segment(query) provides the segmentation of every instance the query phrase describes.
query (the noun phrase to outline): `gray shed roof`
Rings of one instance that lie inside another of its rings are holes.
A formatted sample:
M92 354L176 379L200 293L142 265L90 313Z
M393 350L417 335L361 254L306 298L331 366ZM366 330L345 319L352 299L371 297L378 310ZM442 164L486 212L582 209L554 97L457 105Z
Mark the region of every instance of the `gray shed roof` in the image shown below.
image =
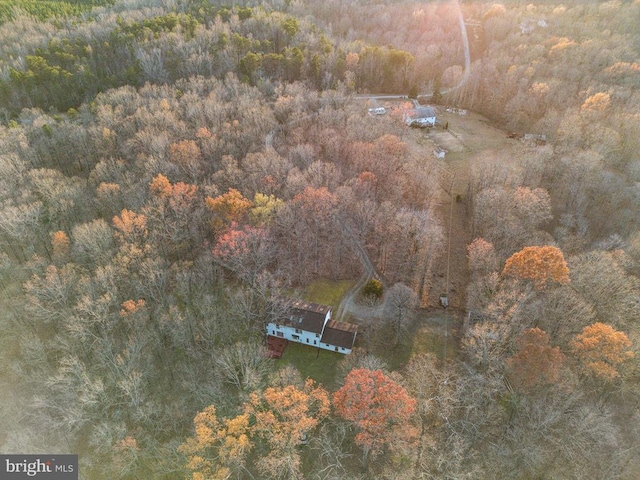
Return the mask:
M422 106L414 108L412 112L411 110L409 117L412 119L423 118L429 118L436 117L436 113L434 108L429 106Z

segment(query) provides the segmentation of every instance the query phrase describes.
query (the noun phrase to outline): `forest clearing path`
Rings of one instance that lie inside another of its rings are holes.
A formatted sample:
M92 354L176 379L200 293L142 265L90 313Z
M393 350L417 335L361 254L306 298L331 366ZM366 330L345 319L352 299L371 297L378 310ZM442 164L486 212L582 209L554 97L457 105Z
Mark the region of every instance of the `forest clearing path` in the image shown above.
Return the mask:
M440 295L447 293L450 308L460 312L466 310L466 291L469 280L467 256L467 246L472 240L472 214L468 197L469 183L474 165L493 162L496 152L500 152L503 158L506 151L516 152L521 147L517 140L509 139L506 132L494 126L488 119L471 112L461 115L442 110L438 113L440 124L449 126L445 131L441 126L426 133L416 131L406 139L412 148L420 148L422 156L431 150L424 144L429 143L447 150L446 157L441 160L439 171L440 195L436 197L434 208L443 228L445 235L444 247L433 268L428 300L426 307L440 307Z

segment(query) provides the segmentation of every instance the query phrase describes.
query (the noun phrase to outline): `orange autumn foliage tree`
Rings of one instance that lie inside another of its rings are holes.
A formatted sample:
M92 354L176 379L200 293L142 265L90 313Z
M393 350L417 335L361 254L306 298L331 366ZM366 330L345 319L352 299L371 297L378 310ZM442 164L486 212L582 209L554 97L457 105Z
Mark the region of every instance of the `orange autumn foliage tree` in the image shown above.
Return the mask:
M182 182L172 184L163 174L158 174L149 185L152 198L143 211L148 217L150 236L150 243L157 247L162 254L173 259L181 259L190 255L199 237L198 221L202 212L202 204L198 195L198 186Z
M371 370L360 368L351 370L347 376L343 387L335 393L333 399L336 410L340 416L354 424L359 429L354 441L362 448L365 462L369 455L374 457L382 453L387 446L395 445L403 441L409 441L416 436L417 431L411 423L411 418L415 412L416 406L416 400L411 397L403 387L395 382L380 370Z
M625 333L615 330L612 326L597 322L584 328L582 333L576 336L570 343L570 348L579 360L583 371L587 374L606 381L611 381L620 376L618 369L620 365L634 357L634 353L629 350L631 342Z
M269 453L258 460L258 469L268 478L300 478L301 457L298 448L307 436L330 412L330 396L323 388L314 385L313 380L307 379L302 390L290 384L282 388L269 387L262 393L252 393L245 407L245 412L252 420L251 435L262 440L268 448Z
M554 282L567 285L570 281L569 276L569 270L561 250L553 246L530 246L524 248L520 251L513 254L506 262L503 271L504 275L532 281L536 289L541 289L546 287L549 282Z
M120 314L123 318L131 315L145 307L146 303L144 299L140 299L136 301L130 299L122 303L121 306Z
M70 241L68 235L63 231L58 231L54 233L53 232L51 241L52 245L53 252L53 256L59 258L66 256L68 254L70 247Z
M163 174L158 174L149 185L151 193L156 197L168 199L183 198L189 201L194 200L197 190L197 186L180 182L173 184Z
M192 473L191 479L196 480L210 479L215 480L221 480L229 478L233 472L241 469L245 459L252 446L249 436L249 417L245 413L232 419L219 419L215 408L212 404L197 414L194 420L195 434L179 447L179 452L187 456L186 468Z
M171 162L181 165L187 165L199 161L201 157L201 151L195 141L191 140L183 140L176 143L171 144L169 149L170 151L170 158Z
M179 217L188 217L190 212L193 210L197 196L198 187L194 185L181 182L173 184L163 174L158 174L149 185L150 191L158 201L155 208L160 208L163 204L172 212Z
M111 195L115 195L117 193L121 191L120 185L115 183L101 182L96 189L98 199L106 198Z
M325 187L315 188L309 186L304 189L304 191L296 195L292 201L298 209L298 212L306 215L307 219L313 221L317 218L325 220L332 215L337 204L337 197Z
M559 347L551 347L549 337L546 332L538 328L531 328L524 331L517 340L519 351L506 361L511 371L510 379L515 388L531 389L542 384L550 384L558 381L565 358Z
M167 177L159 173L152 181L149 186L152 194L159 197L169 197L172 193L172 186L170 182Z
M611 105L611 98L609 93L603 92L599 92L587 98L581 107L581 111L604 111L608 109Z
M256 465L263 478L300 478L301 457L299 447L307 436L330 412L330 396L323 388L316 386L309 378L301 389L292 385L268 388L262 392L253 392L243 407L243 413L232 419L217 419L215 406L209 406L194 418L195 432L178 450L187 456L187 469L191 471L193 480L224 479L241 470L248 471L251 467L244 464L246 457L254 447L259 456Z
M214 232L218 233L225 229L233 222L242 223L249 210L254 205L251 201L243 196L238 190L231 188L225 193L214 198L208 197L205 199L208 209L214 213L214 217L212 221Z
M145 215L136 213L127 209L123 209L120 216L113 216L113 224L117 230L116 235L118 238L124 242L137 243L142 244L148 233L147 226L147 218Z
M169 154L170 161L178 167L181 173L189 176L194 179L198 178L202 172L202 156L200 148L196 142L192 140L183 140L176 143L171 144L169 150Z

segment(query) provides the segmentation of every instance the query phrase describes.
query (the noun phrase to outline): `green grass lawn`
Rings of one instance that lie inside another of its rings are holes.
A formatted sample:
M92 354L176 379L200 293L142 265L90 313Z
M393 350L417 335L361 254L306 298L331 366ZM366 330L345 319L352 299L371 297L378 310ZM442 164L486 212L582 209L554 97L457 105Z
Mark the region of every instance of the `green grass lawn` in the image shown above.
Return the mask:
M307 286L304 291L304 298L308 301L331 306L335 309L338 307L343 297L355 283L353 280L345 280L333 281L326 279L318 279Z
M423 353L430 353L435 355L438 359L443 360L446 353L447 360L451 360L457 357L458 342L457 333L455 329L456 323L454 319L442 316L442 324L437 326L426 324L422 324L415 330L411 347L410 356Z
M419 354L434 354L439 360L444 358L446 341L446 354L449 361L457 356L457 338L454 329L455 321L438 316L434 318L427 317L417 320L406 332L402 334L398 345L393 346L394 333L389 325L380 324L372 331L364 332L359 343L356 339L356 346L367 349L371 353L385 362L389 369L393 371L401 369L408 363L412 356ZM445 330L445 322L450 324Z
M443 358L445 350L445 337L439 333L435 332L429 328L423 327L416 331L410 351L411 356L419 354L435 354L439 359ZM451 357L452 345L452 340L451 335L448 335L446 339L447 344L446 348L448 352L446 356Z
M285 349L282 357L277 362L278 367L281 368L287 365L292 365L300 372L303 379L310 378L330 390L335 389L335 382L336 368L339 361L345 357L342 354L305 345L293 342L289 342Z

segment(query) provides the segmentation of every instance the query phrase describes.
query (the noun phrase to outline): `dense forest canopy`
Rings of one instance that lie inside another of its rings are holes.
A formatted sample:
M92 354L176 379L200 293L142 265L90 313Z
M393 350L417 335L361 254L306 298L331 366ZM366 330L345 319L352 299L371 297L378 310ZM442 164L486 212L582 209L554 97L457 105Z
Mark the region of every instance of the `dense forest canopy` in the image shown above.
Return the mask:
M0 362L0 450L6 453L79 453L82 478L308 478L312 479L545 478L639 478L638 452L640 271L640 37L640 1L432 2L354 0L230 2L199 0L0 0ZM276 361L264 355L264 326L284 316L282 297L333 302L312 289L320 286L358 305L360 329L352 355L291 348L291 357ZM434 134L406 128L401 116L413 100L437 106L439 116L452 106L499 132L502 148L475 150L466 127L441 134L463 146L442 161L431 157ZM442 320L437 301L451 255L459 262L457 301ZM403 96L385 116L366 115L371 93ZM439 326L444 335L413 348L423 325ZM465 36L469 42L470 66L465 72ZM532 133L539 143L510 140Z

